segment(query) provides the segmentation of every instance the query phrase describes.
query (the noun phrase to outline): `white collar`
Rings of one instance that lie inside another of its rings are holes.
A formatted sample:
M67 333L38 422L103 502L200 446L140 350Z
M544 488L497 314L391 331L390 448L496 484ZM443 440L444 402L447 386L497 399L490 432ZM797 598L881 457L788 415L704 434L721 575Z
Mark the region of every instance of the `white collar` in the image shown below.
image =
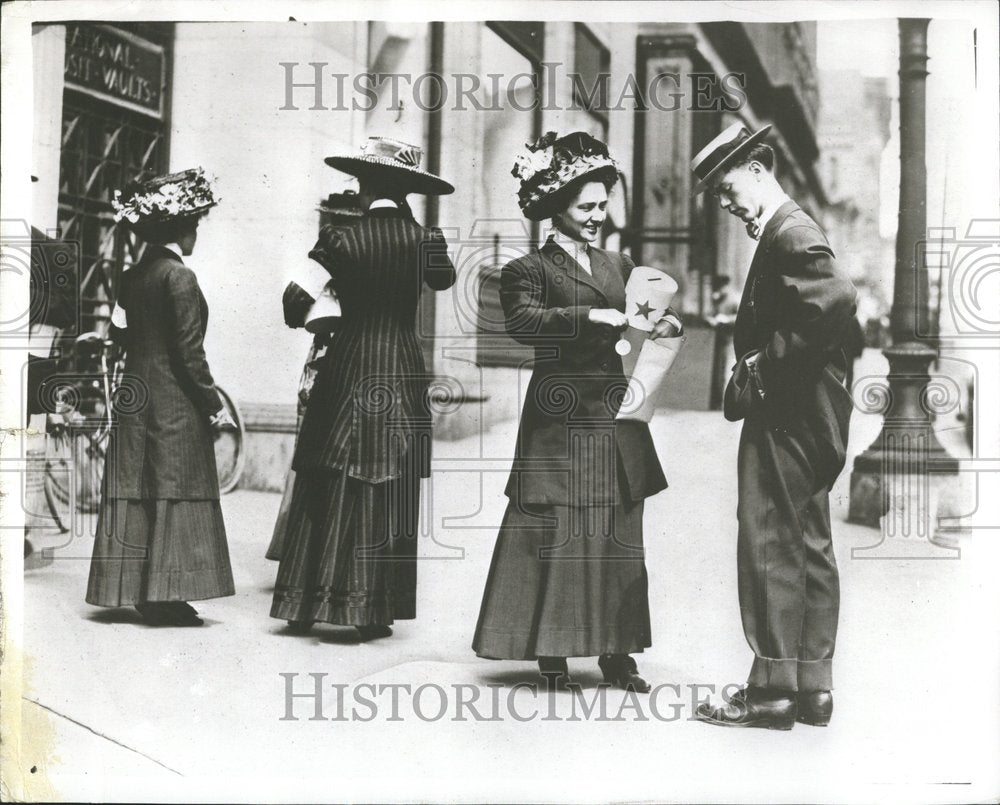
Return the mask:
M569 237L557 229L553 228L549 234L553 241L569 254L588 275L592 275L592 270L590 244L585 242L577 241Z
M170 252L179 260L183 263L182 256L182 249L178 244L174 243L169 243L167 244L163 244L163 248L164 248Z
M384 198L378 198L371 203L368 209L371 210L381 208L398 208L398 204L390 199Z
M543 240L543 244L550 238L570 254L574 254L577 252L582 252L589 255L590 247L589 243L578 241L571 238L563 233L559 229L552 227L544 235Z
M783 193L780 198L776 199L772 204L765 207L758 219L754 222L757 234L756 240L761 236L767 224L781 206L790 201L790 197Z

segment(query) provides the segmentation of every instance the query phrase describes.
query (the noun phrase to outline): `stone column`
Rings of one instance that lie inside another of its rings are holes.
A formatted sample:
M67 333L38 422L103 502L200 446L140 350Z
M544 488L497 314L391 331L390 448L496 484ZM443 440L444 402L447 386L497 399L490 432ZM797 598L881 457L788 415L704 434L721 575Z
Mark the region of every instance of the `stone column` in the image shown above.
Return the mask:
M927 68L927 19L900 19L899 24L900 46L900 193L891 330L893 345L884 351L890 365L887 385L862 389L860 404L884 415L883 430L869 448L856 458L851 478L849 521L878 527L881 518L895 508L894 521L902 508L926 519L937 515L927 504L932 475L957 472L959 463L942 448L934 432L934 404L939 391L931 380L929 368L938 355L933 340L928 340L927 271L919 245L926 239L925 107ZM932 531L931 522L914 525L914 532ZM919 498L908 503L900 499L915 495Z

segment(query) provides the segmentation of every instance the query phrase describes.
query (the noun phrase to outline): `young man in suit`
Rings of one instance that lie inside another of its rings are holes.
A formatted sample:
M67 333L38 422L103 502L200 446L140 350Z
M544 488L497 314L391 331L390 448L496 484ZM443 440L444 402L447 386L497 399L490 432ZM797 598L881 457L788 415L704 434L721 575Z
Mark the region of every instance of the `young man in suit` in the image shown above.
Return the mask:
M735 324L734 347L738 359L724 396L724 412L729 421L743 420L738 461L738 588L744 632L755 655L747 685L722 708L703 703L696 712L697 719L722 726L788 729L797 721L825 727L832 713L832 665L839 610L839 578L832 544L828 495L844 464L852 401L844 383L847 367L843 347L855 309L856 288L838 267L822 228L786 195L773 175L774 151L762 142L770 127L753 133L738 123L722 132L695 157L691 167L697 179L694 193L711 192L722 208L746 223L748 234L759 241L747 278Z

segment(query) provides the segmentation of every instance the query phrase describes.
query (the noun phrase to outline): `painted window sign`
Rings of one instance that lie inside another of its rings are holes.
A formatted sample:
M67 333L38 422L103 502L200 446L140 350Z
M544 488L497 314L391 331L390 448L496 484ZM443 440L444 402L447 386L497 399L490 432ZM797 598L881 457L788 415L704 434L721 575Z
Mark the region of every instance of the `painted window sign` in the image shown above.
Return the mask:
M67 28L65 70L65 79L67 86L124 107L160 118L163 114L163 92L165 80L164 48L128 32L108 26L84 24L70 24Z

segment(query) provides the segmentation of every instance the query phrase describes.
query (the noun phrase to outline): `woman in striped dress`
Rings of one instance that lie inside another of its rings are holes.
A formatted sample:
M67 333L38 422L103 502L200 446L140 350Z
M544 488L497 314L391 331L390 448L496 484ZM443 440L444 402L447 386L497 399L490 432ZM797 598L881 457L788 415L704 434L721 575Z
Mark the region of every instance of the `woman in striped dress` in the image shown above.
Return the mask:
M394 620L415 618L417 538L420 479L429 475L430 413L427 402L428 377L414 326L422 283L437 291L452 286L456 276L441 232L415 223L404 200L407 193L440 194L453 192L452 185L419 168L420 149L397 141L373 136L359 155L330 157L325 162L358 178L361 204L366 214L354 223L325 227L309 257L327 271L344 311L319 367L303 418L293 461L296 476L270 616L288 621L293 631L306 632L317 622L357 627L362 639L389 636ZM314 298L300 288L300 315L290 323L301 325Z

